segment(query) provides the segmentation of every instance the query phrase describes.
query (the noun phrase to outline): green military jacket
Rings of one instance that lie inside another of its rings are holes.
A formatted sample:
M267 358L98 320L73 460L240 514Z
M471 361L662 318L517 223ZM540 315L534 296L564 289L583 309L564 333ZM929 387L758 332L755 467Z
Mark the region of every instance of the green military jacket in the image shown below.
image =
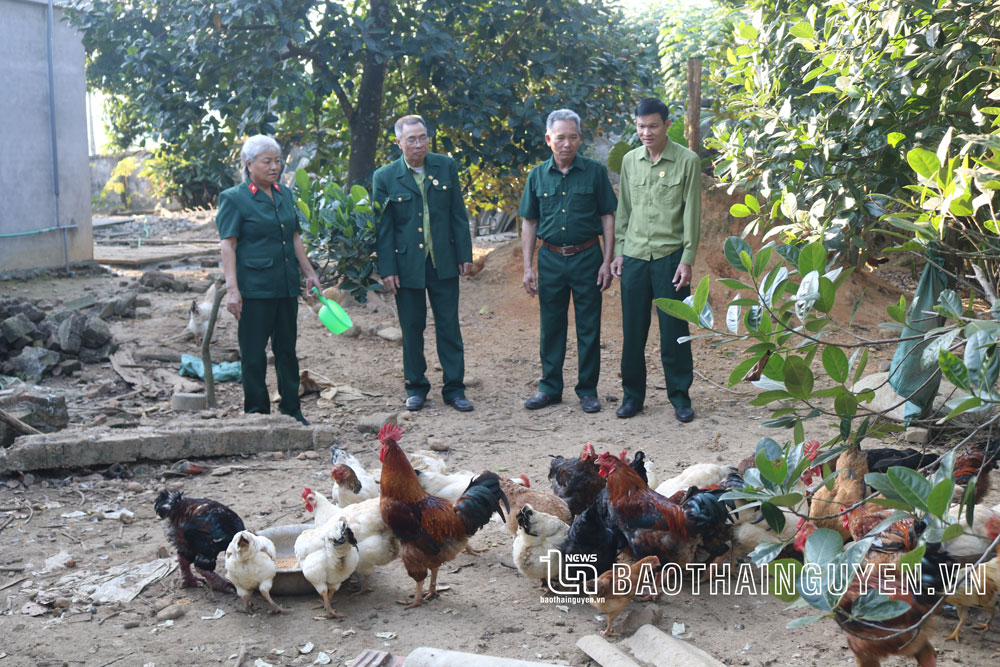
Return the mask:
M293 242L294 234L300 231L297 209L291 189L275 184L272 188L273 200L249 180L220 193L216 221L220 239L237 237L236 252L236 270L238 287L242 297L252 299L297 297L300 292L300 275Z
M400 159L378 169L373 175L373 201L385 206L376 226L376 249L379 274L383 277L397 275L403 288L424 289L426 285L425 274L426 253L424 245L423 197L404 159ZM428 153L425 159L424 172L434 256L438 277L442 279L458 277L458 264L472 262L472 245L468 219L461 192L456 162L451 158L440 154Z
M578 154L565 175L555 165L554 158L550 158L532 169L527 179L518 212L522 218L538 221L537 237L554 245L578 245L603 234L601 216L615 213L617 202L605 165Z

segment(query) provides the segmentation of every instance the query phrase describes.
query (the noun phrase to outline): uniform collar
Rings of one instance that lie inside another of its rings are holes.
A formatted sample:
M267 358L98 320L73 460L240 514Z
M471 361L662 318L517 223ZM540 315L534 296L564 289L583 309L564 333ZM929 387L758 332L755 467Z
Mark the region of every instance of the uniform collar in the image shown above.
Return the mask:
M674 144L668 135L666 138L666 145L661 153L660 158L657 162L662 160L669 161L674 161L675 157L674 152ZM652 163L652 161L649 156L649 149L643 145L643 149L640 155L639 160L643 159Z
M250 190L251 194L255 195L258 193L259 189L252 181L248 181L248 189ZM276 192L281 192L280 186L275 182L272 186Z
M564 173L559 168L555 161L554 156L551 156L546 162L548 169L553 170L561 174ZM580 155L577 154L566 173L568 174L571 170L581 168L580 163Z

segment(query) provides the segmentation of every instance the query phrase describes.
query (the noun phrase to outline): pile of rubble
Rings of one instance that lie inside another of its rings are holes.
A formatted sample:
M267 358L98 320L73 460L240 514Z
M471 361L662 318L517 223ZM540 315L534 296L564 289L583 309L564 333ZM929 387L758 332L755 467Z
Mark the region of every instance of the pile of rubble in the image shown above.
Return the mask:
M149 301L138 296L135 291L104 301L88 296L63 304L60 309L45 301L34 302L21 299L0 299L0 372L22 378L30 382L38 382L45 374L70 375L81 370L81 364L106 361L115 349L115 344L106 320L114 317L135 318L137 306L149 306Z

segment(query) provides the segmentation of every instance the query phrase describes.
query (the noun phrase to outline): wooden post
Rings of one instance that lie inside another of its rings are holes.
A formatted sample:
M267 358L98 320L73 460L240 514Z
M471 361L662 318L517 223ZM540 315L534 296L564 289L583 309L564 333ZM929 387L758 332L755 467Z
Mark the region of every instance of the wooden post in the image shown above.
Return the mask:
M23 434L40 434L41 432L33 427L25 423L11 414L1 409L0 410L0 422L4 423Z
M702 75L702 60L698 58L691 58L687 62L688 106L685 121L685 131L688 143L688 148L696 153L700 154L701 145L700 136L701 81Z
M216 408L214 389L214 378L210 350L211 341L221 302L226 293L222 281L217 281L214 301L208 322L205 336L202 342L202 358L204 369L204 375L206 394L206 407L211 408Z

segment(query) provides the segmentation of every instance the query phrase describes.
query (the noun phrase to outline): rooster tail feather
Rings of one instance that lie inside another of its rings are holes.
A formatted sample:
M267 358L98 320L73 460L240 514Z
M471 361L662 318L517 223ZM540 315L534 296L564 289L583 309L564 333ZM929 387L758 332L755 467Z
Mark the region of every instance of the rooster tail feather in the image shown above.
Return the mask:
M685 514L698 533L713 532L723 527L732 519L725 501L720 501L719 496L725 490L698 491L692 487L689 491L689 497L683 501L683 505Z
M454 504L455 511L461 518L465 527L466 535L471 536L488 522L493 513L498 513L502 523L506 521L501 502L509 514L510 508L509 501L500 486L499 476L495 472L487 471L472 479L463 495Z

